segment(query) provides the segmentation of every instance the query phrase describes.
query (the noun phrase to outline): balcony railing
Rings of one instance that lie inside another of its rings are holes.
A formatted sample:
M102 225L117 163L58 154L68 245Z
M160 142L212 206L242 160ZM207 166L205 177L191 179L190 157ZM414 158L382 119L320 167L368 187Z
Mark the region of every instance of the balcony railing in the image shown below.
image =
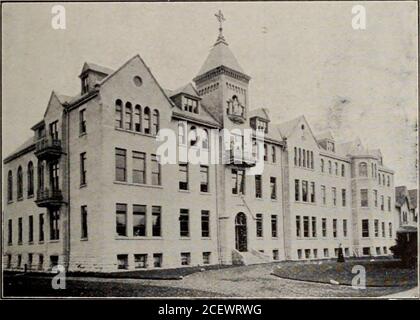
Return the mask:
M226 150L224 154L224 163L228 165L240 166L241 167L251 167L256 165L256 159L255 155L249 152L238 151L238 150L234 152L233 150Z
M37 197L35 201L38 206L41 207L50 207L59 206L62 204L63 200L63 196L61 190L51 190L47 188L40 190L37 191Z
M45 137L36 142L36 146L35 155L40 159L56 158L60 157L60 156L62 152L61 140L57 139L54 139L50 137Z

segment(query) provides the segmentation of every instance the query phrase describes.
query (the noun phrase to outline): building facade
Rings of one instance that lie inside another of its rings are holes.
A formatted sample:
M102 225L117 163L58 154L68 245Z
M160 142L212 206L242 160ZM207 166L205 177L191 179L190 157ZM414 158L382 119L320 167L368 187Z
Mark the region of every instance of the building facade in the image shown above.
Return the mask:
M385 167L379 150L368 150L359 140L338 144L330 133L314 135L304 116L275 125L265 108L251 109L249 103L249 83L251 79L237 62L220 28L218 38L193 83L186 84L177 90L166 90L161 87L141 57L137 55L115 70L89 63L84 63L80 76L81 90L79 95L72 97L52 92L44 117L32 127L34 134L26 143L4 160L4 242L3 253L6 269L23 270L47 270L60 263L71 271L109 271L219 264L245 264L284 260L325 259L337 257L338 248L342 247L346 256L386 256L395 239L393 171ZM159 151L162 144L161 128L175 132L176 163L163 163ZM198 151L205 161L191 161L190 151ZM254 170L262 163L263 171ZM249 142L244 132L251 132ZM248 141L253 147L246 148Z

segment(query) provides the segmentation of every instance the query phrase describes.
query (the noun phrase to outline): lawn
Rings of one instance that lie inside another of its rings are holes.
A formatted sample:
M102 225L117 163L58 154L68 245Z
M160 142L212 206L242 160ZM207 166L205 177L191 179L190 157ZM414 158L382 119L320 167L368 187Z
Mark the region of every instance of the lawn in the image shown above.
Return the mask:
M417 285L417 269L413 269L403 268L398 260L379 260L375 261L365 260L354 260L343 263L339 263L332 261L304 263L280 264L273 269L273 274L282 278L323 283L331 283L331 280L338 282L339 284L352 285L352 280L358 272L352 273L353 266L362 265L366 271L366 286L379 287L413 287Z

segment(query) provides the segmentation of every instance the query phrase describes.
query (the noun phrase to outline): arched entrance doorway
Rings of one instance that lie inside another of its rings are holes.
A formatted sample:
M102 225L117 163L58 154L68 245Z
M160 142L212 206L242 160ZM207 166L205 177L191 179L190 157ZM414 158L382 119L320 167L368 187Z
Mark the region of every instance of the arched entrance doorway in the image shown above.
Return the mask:
M247 251L247 230L246 215L242 212L241 212L236 215L235 222L235 247L238 251L243 252Z

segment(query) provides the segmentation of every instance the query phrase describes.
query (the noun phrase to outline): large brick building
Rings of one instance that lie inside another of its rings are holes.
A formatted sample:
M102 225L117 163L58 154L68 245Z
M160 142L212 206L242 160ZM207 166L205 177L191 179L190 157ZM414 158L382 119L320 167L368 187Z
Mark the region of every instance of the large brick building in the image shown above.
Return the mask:
M81 93L73 97L52 92L43 119L33 126L34 136L4 160L4 238L3 255L6 269L21 269L46 270L58 263L73 271L110 271L130 269L174 267L211 264L254 263L279 260L318 259L334 258L341 246L346 256L387 255L395 237L393 208L394 200L393 171L384 166L380 150L367 150L359 140L337 144L330 132L314 135L304 116L279 124L271 122L267 109L251 109L249 105L249 77L238 63L220 29L218 38L194 81L174 91L162 88L138 54L115 70L85 62L80 75ZM156 138L159 130L164 128L176 132L179 153L196 148L208 158L217 158L219 164L210 163L194 164L185 159L174 164L161 164L157 149L161 142ZM211 148L219 137L209 133L224 130L237 131L233 136L234 146L240 145L240 156L228 150L231 145L223 139L218 148ZM250 153L245 153L243 129L252 129L254 142L258 132L264 132L264 142ZM258 174L248 174L258 163L263 160L263 171Z

